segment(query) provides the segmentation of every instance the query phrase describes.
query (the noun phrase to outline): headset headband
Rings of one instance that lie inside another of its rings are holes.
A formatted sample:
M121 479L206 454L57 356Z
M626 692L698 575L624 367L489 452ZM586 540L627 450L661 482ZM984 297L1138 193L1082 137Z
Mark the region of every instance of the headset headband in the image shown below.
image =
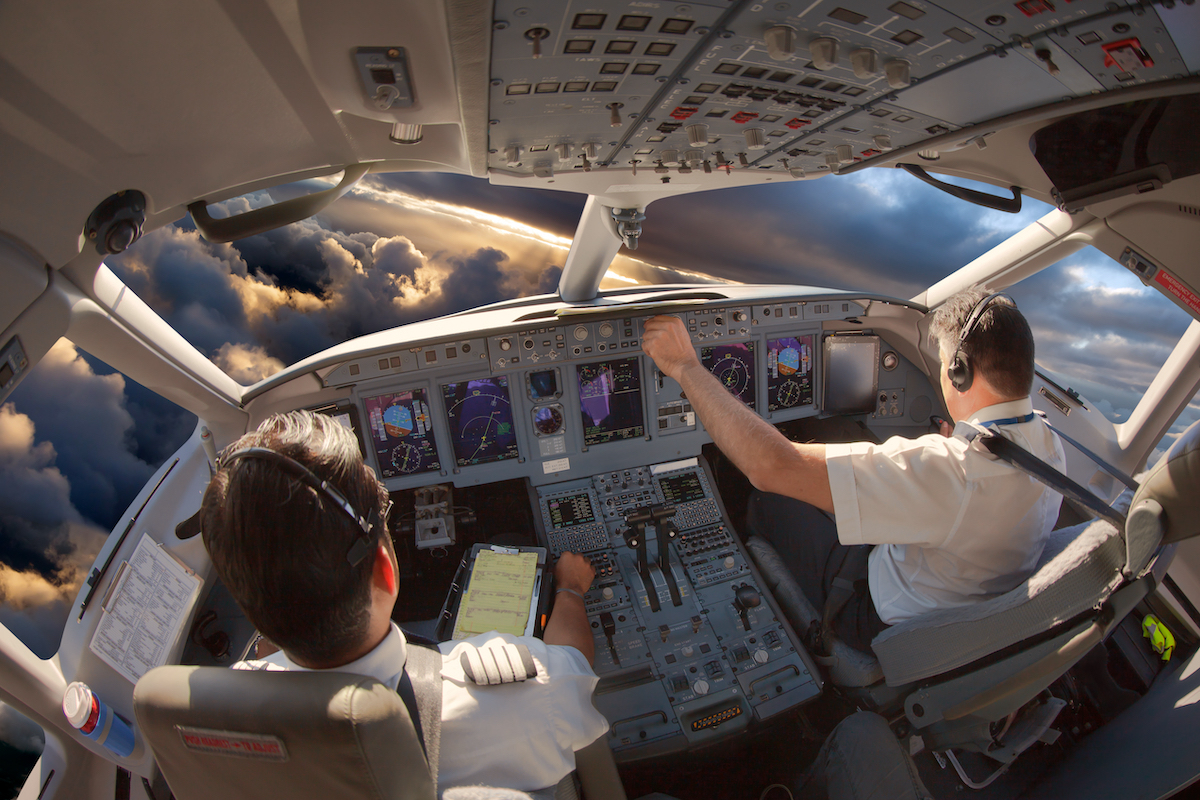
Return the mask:
M221 461L224 466L231 466L233 461L243 458L255 458L270 462L282 470L292 475L324 496L349 517L361 531L347 554L347 561L353 566L359 564L370 551L373 544L371 533L378 519L378 513L373 511L370 519L362 517L339 490L332 484L318 477L310 470L296 460L267 448L259 447L248 447L223 456Z
M1007 299L1016 308L1015 301L1008 295L1004 293L992 293L981 299L974 307L961 331L959 341L955 353L961 351L963 345L974 329L979 323L993 301L1002 298Z

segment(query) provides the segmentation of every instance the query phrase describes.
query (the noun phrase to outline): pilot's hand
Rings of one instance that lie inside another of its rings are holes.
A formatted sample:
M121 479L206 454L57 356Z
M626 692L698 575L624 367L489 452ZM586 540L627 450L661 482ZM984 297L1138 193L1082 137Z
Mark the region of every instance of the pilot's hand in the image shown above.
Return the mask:
M679 317L659 315L645 321L642 345L644 352L651 357L660 371L677 380L684 368L694 363L699 363L689 335L683 322Z
M572 552L563 552L557 561L554 568L554 572L558 588L570 589L584 594L590 589L595 573L589 559L579 554Z

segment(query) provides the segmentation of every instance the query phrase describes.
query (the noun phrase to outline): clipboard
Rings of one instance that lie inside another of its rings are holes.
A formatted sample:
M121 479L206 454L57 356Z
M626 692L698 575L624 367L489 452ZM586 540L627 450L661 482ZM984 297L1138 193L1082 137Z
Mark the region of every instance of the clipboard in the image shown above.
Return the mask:
M436 637L441 641L463 639L494 630L519 636L536 636L541 634L541 617L545 607L547 549L540 547L475 544L461 562L439 618Z

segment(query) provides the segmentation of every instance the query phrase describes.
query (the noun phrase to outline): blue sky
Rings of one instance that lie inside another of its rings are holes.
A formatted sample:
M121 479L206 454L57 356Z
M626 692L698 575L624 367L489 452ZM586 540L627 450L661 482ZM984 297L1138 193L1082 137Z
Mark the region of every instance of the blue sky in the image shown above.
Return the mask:
M205 354L245 384L346 338L510 297L554 291L584 198L556 192L493 187L478 179L430 174L370 176L360 187L313 219L229 245L212 245L200 239L187 219L149 234L130 251L107 262L118 275ZM671 282L712 274L741 282L813 284L911 297L1050 210L1031 200L1019 215L987 211L943 195L900 171L869 170L849 176L718 191L661 201L648 208L640 250L619 256L612 269L628 280ZM150 474L193 431L195 419L63 341L39 364L0 411L0 620L44 657L54 652L66 611L104 538ZM1036 332L1039 361L1117 420L1123 421L1189 321L1185 314L1103 254L1088 248L1011 290ZM271 202L261 193L225 203L231 212ZM1195 401L1175 428L1200 417Z

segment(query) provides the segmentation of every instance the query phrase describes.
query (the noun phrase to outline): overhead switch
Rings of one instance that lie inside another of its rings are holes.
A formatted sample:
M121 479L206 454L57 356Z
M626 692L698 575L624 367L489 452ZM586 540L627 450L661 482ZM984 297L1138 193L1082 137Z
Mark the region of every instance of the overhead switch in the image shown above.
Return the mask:
M890 135L884 134L880 134L873 136L873 142L876 148L883 151L887 151L893 149L890 137Z
M679 166L678 151L673 149L662 150L661 159L664 166L671 167Z
M747 128L743 132L748 150L761 150L766 147L765 132L762 128Z
M693 168L699 168L704 159L704 155L702 151L696 150L689 150L685 152L684 161L687 165Z
M854 159L853 153L851 145L836 145L836 151L838 162L843 165L852 163Z
M838 57L838 41L830 37L819 37L811 42L809 47L813 65L817 70L828 71L837 65Z
M873 49L867 48L861 48L851 51L849 55L852 68L856 77L863 80L871 79L878 71L877 60L877 53Z
M610 126L616 128L622 127L622 122L620 114L620 110L623 106L623 103L615 102L608 105L610 112Z
M686 130L690 147L704 147L708 145L708 124L697 123L686 126Z
M571 152L572 148L571 144L567 143L561 143L556 145L555 146L555 151L560 162L566 162L571 160L572 154Z
M884 69L887 81L890 88L895 89L900 89L908 87L911 83L910 65L907 61L897 59L886 62Z
M782 61L788 60L794 55L796 47L795 41L796 30L790 26L782 25L777 25L768 29L764 36L768 54L773 60Z
M598 145L594 142L589 142L582 145L585 154L588 159L595 159L596 157Z
M508 167L516 167L520 166L520 147L516 145L510 145L505 150L506 163Z

